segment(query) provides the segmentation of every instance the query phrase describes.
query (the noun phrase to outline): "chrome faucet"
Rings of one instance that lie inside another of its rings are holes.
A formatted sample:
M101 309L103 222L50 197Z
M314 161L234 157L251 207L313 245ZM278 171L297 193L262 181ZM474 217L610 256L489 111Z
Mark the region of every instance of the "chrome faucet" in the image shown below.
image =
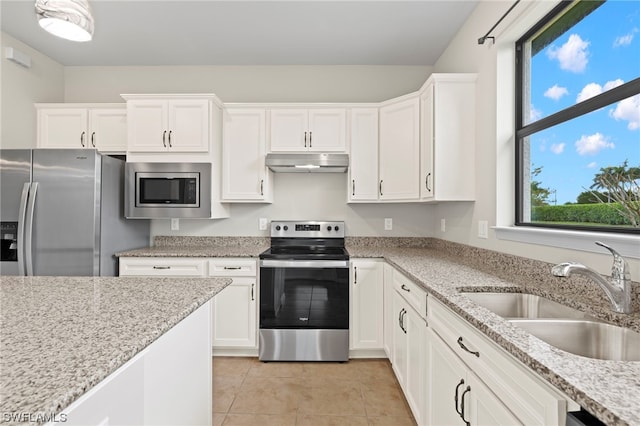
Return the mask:
M594 270L582 264L573 262L565 262L554 266L551 271L554 276L561 277L568 277L573 273L587 276L600 285L610 300L613 311L627 314L631 313L631 285L628 265L624 258L615 250L601 242L597 241L594 243L610 251L614 258L612 267L611 280L607 280Z

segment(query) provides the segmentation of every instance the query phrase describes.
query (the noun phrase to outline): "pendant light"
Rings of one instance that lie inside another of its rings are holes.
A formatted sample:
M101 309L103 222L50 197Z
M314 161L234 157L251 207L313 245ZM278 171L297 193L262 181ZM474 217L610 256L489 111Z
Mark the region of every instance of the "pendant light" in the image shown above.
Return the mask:
M38 19L39 25L48 32L57 36L68 40L82 42L91 40L94 32L94 20L87 0L35 0L35 8Z

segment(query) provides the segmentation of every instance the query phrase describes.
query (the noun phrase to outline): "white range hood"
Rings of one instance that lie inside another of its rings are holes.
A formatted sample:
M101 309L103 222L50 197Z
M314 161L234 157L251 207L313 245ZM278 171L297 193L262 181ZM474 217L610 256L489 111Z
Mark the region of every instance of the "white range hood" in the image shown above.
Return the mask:
M266 164L273 172L300 173L344 173L348 170L349 159L348 154L342 153L270 153L266 155Z

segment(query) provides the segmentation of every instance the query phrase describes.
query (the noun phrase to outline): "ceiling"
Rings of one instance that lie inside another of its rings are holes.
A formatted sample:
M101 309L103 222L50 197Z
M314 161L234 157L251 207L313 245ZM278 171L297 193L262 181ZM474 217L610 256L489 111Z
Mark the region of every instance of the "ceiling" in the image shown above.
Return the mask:
M59 39L45 32L37 24L33 0L1 0L0 5L1 27L3 31L66 66L183 65L433 65L480 0L390 0L289 0L285 1L263 0L201 0L197 1L145 0L132 1L116 0L89 0L95 20L94 38L91 42L79 43Z

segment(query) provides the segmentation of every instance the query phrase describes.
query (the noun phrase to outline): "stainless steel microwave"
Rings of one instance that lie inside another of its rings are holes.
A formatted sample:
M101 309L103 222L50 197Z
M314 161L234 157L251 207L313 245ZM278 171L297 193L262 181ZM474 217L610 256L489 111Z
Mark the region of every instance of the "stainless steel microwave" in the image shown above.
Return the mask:
M126 163L125 172L125 218L211 218L211 163L134 163Z

